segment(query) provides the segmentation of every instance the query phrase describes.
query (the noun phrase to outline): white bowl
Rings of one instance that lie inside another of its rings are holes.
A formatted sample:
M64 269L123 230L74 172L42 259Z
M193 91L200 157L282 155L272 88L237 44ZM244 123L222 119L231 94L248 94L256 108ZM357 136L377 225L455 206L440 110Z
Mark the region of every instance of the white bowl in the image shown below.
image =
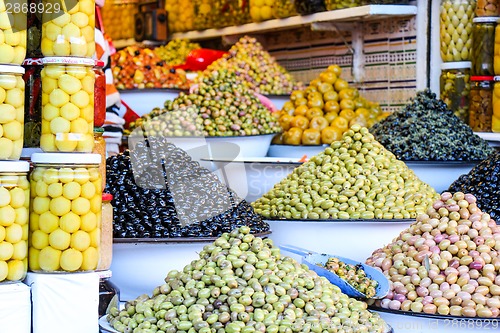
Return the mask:
M310 158L324 151L329 145L319 145L312 146L300 145L294 146L296 145L278 145L274 144L269 146L269 150L266 156L273 157L279 157L296 158L300 159L305 155Z
M137 115L142 116L145 114L149 113L155 108L164 108L165 101L169 100L173 100L178 97L179 93L183 90L173 89L135 89L131 90L120 90L120 97Z
M389 243L411 224L415 220L397 220L391 221L387 220L381 221L371 220L363 221L357 220L353 221L339 220L319 221L265 220L271 226L272 234L268 237L273 240L276 245L290 244L316 252L332 254L347 257L357 261L364 262L376 249L380 248ZM297 259L301 257L284 250L284 254Z
M467 174L473 167L480 162L445 161L419 161L417 162L407 161L406 164L416 174L419 179L433 187L439 194L447 190L452 183L462 174Z
M299 159L262 157L245 157L233 159L220 159L214 158L201 160L211 163L208 167L219 177L219 179L233 190L242 198L249 202L253 202L269 191L277 183L288 176L294 169L302 163L297 160Z

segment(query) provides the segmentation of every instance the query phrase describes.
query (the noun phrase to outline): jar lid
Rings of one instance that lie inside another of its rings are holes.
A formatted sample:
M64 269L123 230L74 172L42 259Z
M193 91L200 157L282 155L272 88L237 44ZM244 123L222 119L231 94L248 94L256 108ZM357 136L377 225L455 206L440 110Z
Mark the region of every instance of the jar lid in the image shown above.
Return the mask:
M25 172L27 173L30 169L30 163L26 161L0 161L0 172Z
M27 58L23 61L23 65L43 65L43 58Z
M112 271L110 270L106 270L102 271L97 271L97 275L98 274L100 279L106 278L110 278L112 275Z
M81 153L33 153L30 160L34 163L53 164L101 164L101 154Z
M441 64L441 68L442 70L451 69L465 69L473 67L471 61L462 61L460 62L444 62Z
M75 65L94 66L95 64L95 60L87 58L69 57L45 57L47 58L43 58L43 64L64 64Z
M94 134L101 134L101 136L104 132L105 131L103 127L94 127Z
M99 67L103 67L105 66L105 62L101 60L96 60L95 62L95 66Z
M44 151L40 148L35 148L33 147L29 148L25 147L22 149L21 158L25 158L30 159L32 154L37 153L41 153Z
M23 74L25 73L25 69L21 66L17 65L0 65L0 74Z
M496 23L500 22L500 18L498 17L487 16L483 17L479 17L473 18L473 23Z
M471 76L470 79L472 81L492 81L494 80L494 76Z
M113 199L113 195L109 193L103 193L102 196L102 201L112 201Z

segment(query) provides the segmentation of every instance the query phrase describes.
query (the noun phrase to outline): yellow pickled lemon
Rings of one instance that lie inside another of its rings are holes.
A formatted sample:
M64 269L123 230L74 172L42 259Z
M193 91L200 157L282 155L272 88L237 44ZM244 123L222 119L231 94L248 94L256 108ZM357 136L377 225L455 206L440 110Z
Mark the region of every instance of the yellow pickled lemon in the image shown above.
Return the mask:
M58 87L70 95L74 94L80 90L82 89L82 84L80 80L69 74L64 74L59 77L58 82Z
M22 261L23 260L12 260L8 262L8 269L9 271L7 276L7 280L14 281L18 281L23 279L26 273L25 267Z
M90 177L89 180L93 182L97 180L100 180L100 177L101 175L98 168L91 168L90 170L89 168L89 173ZM96 188L100 188L100 186L96 186Z
M9 191L4 187L0 187L0 208L9 204L11 200L11 195Z
M89 16L86 14L82 12L76 12L75 14L71 15L71 22L80 28L84 28L82 27L88 26L89 22Z
M57 40L58 36L62 34L62 30L61 27L51 22L49 22L45 24L44 28L45 33L45 37L49 40L54 42Z
M0 260L0 281L4 281L7 278L8 274L8 265L6 261Z
M7 91L5 102L8 104L13 106L13 107L17 108L24 105L24 91L18 88L14 88Z
M89 94L95 93L94 92L94 79L92 76L88 76L86 75L81 81L81 83L83 90Z
M7 260L11 259L12 256L14 251L14 248L12 244L4 241L0 243L0 260Z
M64 91L61 89L55 89L50 93L49 98L49 100L51 104L57 107L60 107L69 102L70 98L68 94Z
M86 26L88 27L83 27L81 30L82 37L85 41L90 42L94 41L94 28L90 26Z
M13 244L17 243L17 242L21 241L23 231L21 226L17 224L12 224L6 228L5 241L9 242Z
M86 57L92 57L95 53L95 46L96 44L93 40L87 43L87 50Z
M32 247L30 247L28 251L28 261L30 270L35 271L40 270L39 259L40 250Z
M16 217L14 224L15 223L20 225L23 226L28 223L29 219L28 209L25 207L20 207L15 209Z
M2 75L2 77L0 77L0 87L6 90L13 89L17 86L17 81L14 75Z
M94 108L90 105L86 107L81 109L80 112L80 117L84 119L88 122L93 122L94 114Z
M53 19L51 22L58 26L63 28L69 24L70 24L71 20L71 15L65 13L63 14L58 16L53 18ZM47 24L50 23L49 21Z
M95 270L97 266L99 259L99 254L96 248L92 247L88 247L83 253L83 262L81 268L83 270Z
M0 44L0 63L12 63L15 56L14 48L11 46L6 44L2 44L1 46Z
M71 122L66 119L62 117L55 117L50 123L50 127L51 131L53 134L64 133L69 133L71 129Z
M39 217L40 215L33 212L31 212L30 215L30 221L29 226L31 231L34 231L39 229Z
M93 183L89 182L86 183L81 186L81 196L90 200L91 199L93 198L96 193L96 189Z
M42 134L40 138L40 147L45 151L52 152L57 151L57 149L55 145L55 136L51 134Z
M66 56L71 55L71 46L69 42L65 40L58 40L58 41L52 44L52 49L55 56Z
M256 7L252 6L251 8L250 6L250 16L253 21L258 22L262 20L260 12L260 7Z
M0 225L7 227L11 226L14 222L16 217L16 213L14 209L10 206L5 206L0 208Z
M55 215L52 213L48 211L46 211L39 216L39 229L47 234L49 234L57 229L59 225L59 218Z
M62 195L63 191L63 184L61 183L53 183L48 186L47 192L50 197L55 198L56 198Z
M60 263L61 251L48 246L41 250L40 251L38 255L38 262L41 269L45 271L55 271L59 270L60 266Z
M79 7L79 3L74 3L74 6L70 8L65 7L67 8L66 9L67 13L72 15L79 12L80 11ZM73 3L70 4L73 5Z
M97 216L96 214L92 212L88 212L87 214L81 216L81 222L80 229L87 232L91 232L97 228Z
M7 29L9 30L4 30L4 33L5 43L12 46L16 46L20 44L21 39L21 35L19 32L15 32L11 29Z
M49 122L56 118L60 116L60 110L59 108L52 105L52 104L49 103L44 106L43 117L43 119Z
M70 102L61 107L60 111L62 117L70 121L77 119L80 115L80 109L72 103Z
M70 132L73 133L77 133L84 134L88 133L89 128L88 124L84 119L80 118L75 118L77 119L72 120L70 126Z
M26 47L21 45L14 47L14 56L13 63L16 64L22 64L26 56Z
M58 133L56 136L55 144L58 151L66 152L70 152L74 151L77 147L77 140L75 140L74 135L76 134L66 133Z
M74 173L74 181L82 185L86 183L90 180L90 174L87 168L75 168Z
M72 42L70 46L71 52L73 56L83 57L87 55L88 50L88 46L83 37L79 37L78 39L74 38L73 37Z
M23 132L23 126L24 125L19 122L14 120L14 121L8 123L3 125L3 136L8 139L13 140L17 140L21 138L22 138Z
M72 43L75 38L80 38L81 34L80 28L76 25L70 22L71 23L66 24L62 29L62 34L63 34L66 41L70 41ZM57 45L58 41L56 41Z
M67 271L71 272L76 271L82 266L83 262L83 255L80 251L70 248L69 248L62 253L60 261L61 268L66 271Z
M0 87L0 103L4 103L6 97L6 93L5 89Z
M43 54L47 56L53 56L54 54L53 45L54 47L54 42L47 38L42 38L41 45L41 49Z
M1 226L0 227L0 242L4 240L5 239L6 231L5 232L5 227Z
M0 124L3 124L8 123L16 119L16 112L15 108L11 105L6 104L2 104L1 106L0 104Z
M42 136L44 134L50 134L52 137L50 130L50 121L42 120L41 132ZM58 113L57 117L59 115Z
M36 196L41 197L47 197L48 195L48 185L42 180L38 181L37 180L35 187L35 192Z
M12 259L19 260L24 260L26 257L27 259L28 251L27 240L22 240L17 243L13 245L14 249L12 257Z
M70 168L63 168L59 169L59 181L60 181L65 184L72 182L74 178L73 174L73 170Z
M25 193L23 189L19 187L16 187L10 191L10 205L14 208L16 208L23 207L26 199L25 197Z
M260 8L260 14L263 20L267 20L273 18L272 9L270 6L264 6Z
M43 80L45 80L45 76L53 79L57 79L62 75L66 73L66 66L64 65L52 65L43 68L42 73ZM44 84L45 86L45 81L43 81L42 88ZM54 89L56 88L55 86Z
M49 245L54 248L60 250L64 250L68 248L69 248L71 240L71 235L61 229L55 229L49 236Z
M69 233L73 233L79 230L81 222L80 218L81 217L76 214L72 212L69 212L61 217L59 222L60 224L60 228L64 231Z
M31 236L30 243L33 247L40 250L48 246L49 246L49 235L46 233L40 230L35 230L32 234Z
M11 29L12 28L8 13L7 13L5 9L0 13L0 29L5 30ZM3 1L2 2L3 4Z
M91 211L97 214L101 212L102 208L102 196L100 193L99 195L95 195L90 201L91 209Z
M211 11L211 6L209 4L205 3L204 3L199 6L199 13L202 15L208 15Z
M78 142L77 147L77 151L82 152L92 152L92 151L94 147L94 140L92 135L90 134L83 134L81 139Z
M12 156L14 149L14 145L12 141L6 138L0 138L0 159L4 159L2 160L8 159Z
M55 198L50 201L50 212L57 216L62 216L66 214L70 211L72 206L72 202L66 198L62 196Z
M82 90L79 91L71 96L71 102L80 108L83 108L89 105L90 103L90 94Z
M94 2L93 0L80 0L79 3L79 10L84 13L90 16L90 15L94 15L95 11L95 7Z
M55 89L58 87L58 80L55 79L47 76L45 76L42 81L43 82L42 87L42 91L47 94L49 94Z
M58 170L53 168L52 168L44 171L42 178L44 182L48 185L58 182Z
M69 200L73 200L79 197L81 193L81 185L75 181L71 181L63 186L63 196Z
M90 246L98 248L100 245L100 237L101 233L99 228L95 228L94 230L90 232Z
M71 235L71 241L70 246L75 249L82 252L86 250L91 244L91 236L87 232L80 230Z
M91 205L89 200L81 197L77 198L71 202L71 210L75 213L79 215L83 215L87 214L90 210Z

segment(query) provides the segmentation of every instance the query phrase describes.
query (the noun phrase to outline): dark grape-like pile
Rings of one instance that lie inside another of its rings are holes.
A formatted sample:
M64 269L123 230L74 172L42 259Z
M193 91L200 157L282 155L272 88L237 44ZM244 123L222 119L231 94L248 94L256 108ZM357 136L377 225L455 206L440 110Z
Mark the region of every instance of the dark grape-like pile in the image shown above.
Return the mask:
M456 117L443 101L436 99L436 95L428 90L417 92L416 97L406 106L373 126L370 131L382 145L396 155L398 159L405 161L478 161L485 159L494 151L485 140L474 134L471 128Z
M490 214L491 217L496 221L500 221L500 152L496 152L489 157L488 159L484 160L477 165L467 174L462 175L452 183L449 189L449 192L461 192L473 194L477 199L477 206L483 211Z
M107 159L107 167L106 192L113 194L114 222L114 238L160 238L183 237L217 237L238 227L245 225L250 227L253 232L258 233L268 231L269 227L253 210L247 202L238 198L236 194L219 181L217 177L194 161L184 151L169 143L163 138L148 138L147 140L137 143L133 150L129 150Z

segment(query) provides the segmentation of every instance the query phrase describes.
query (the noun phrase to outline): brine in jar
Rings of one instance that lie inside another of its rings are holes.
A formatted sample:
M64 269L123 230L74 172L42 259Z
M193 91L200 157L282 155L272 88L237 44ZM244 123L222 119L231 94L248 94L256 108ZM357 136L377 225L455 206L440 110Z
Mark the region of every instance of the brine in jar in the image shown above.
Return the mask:
M495 29L499 18L495 17L478 17L473 19L473 38L471 58L472 65L471 70L471 75L478 76L494 76L494 59L495 37Z
M101 238L101 259L97 268L97 270L107 270L111 267L112 259L113 233L113 208L111 202L114 196L108 193L103 193L102 198L102 211Z
M491 132L492 126L493 100L494 76L471 76L470 104L469 111L469 126L476 132Z
M7 1L9 0L0 0L0 64L12 64L21 65L26 57L27 41L27 12L22 9L27 7L28 3L27 0Z
M475 6L476 1L460 0L445 0L441 2L440 15L440 50L442 61L447 62L470 61L471 57L472 39L472 20L474 16Z
M60 57L49 57L43 59L44 67L41 74L42 80L42 133L39 146L46 152L92 152L94 145L94 90L95 74L93 70L94 59Z
M491 126L492 132L500 133L500 76L495 76L494 81L495 81L494 86L494 88L492 100L493 105L492 116L492 128Z
M449 109L453 111L456 116L461 119L464 123L468 124L469 120L469 104L470 82L470 72L471 62L448 62L442 64L442 71L440 79L440 99L446 103Z

